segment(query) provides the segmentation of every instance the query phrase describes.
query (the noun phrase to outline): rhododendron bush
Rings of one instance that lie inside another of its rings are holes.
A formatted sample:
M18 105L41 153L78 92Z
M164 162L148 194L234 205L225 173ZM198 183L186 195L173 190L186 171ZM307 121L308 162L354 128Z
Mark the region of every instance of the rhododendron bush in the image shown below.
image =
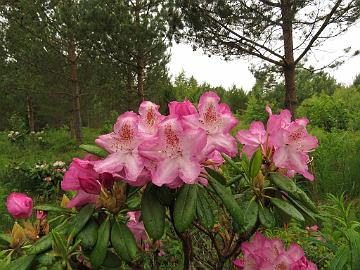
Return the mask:
M222 103L215 92L206 92L200 98L197 106L186 100L182 102L174 101L169 103L169 115L162 115L159 111L159 106L149 101L141 102L138 112L126 112L119 116L111 133L98 136L94 145L79 146L88 153L84 158L74 158L60 186L67 193L59 205L34 205L37 214L31 219L33 204L32 199L23 194L11 193L7 201L8 212L17 220L11 233L1 235L1 239L8 248L3 255L7 258L3 262L13 269L47 269L55 264L59 269L116 269L125 264L134 269L145 269L142 253L153 257L151 269L160 269L157 257L167 255L164 242L169 234L178 238L183 248L183 269L197 269L193 246L194 230L208 237L218 256L213 269L233 268L246 269L317 269L313 263L307 260L300 246L293 244L285 248L279 239L265 239L258 231L276 226L293 218L305 226L314 224L317 208L297 183L295 176L313 181L314 177L309 170L310 154L317 146L317 139L309 134L306 129L308 122L305 118L292 120L289 111L284 110L278 114L273 114L270 108L266 107L269 117L266 126L261 122L253 122L248 130L240 130L234 137L230 132L239 124L227 105Z

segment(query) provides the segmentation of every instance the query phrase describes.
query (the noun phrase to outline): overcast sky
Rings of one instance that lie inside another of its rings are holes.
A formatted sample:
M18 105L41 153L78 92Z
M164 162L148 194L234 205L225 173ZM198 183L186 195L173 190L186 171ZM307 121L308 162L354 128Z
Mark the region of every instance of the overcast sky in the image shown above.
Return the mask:
M171 60L168 66L171 75L175 76L184 70L187 76L193 75L200 83L205 82L210 83L213 87L218 86L230 87L234 84L242 88L247 91L251 90L255 80L248 68L250 64L249 60L241 59L227 62L216 56L209 57L205 55L199 50L193 51L190 45L184 44L174 44L171 50ZM360 50L360 24L353 27L346 33L338 37L328 40L323 47L318 48L316 55L309 58L309 62L318 67L328 64L330 59L334 59L337 55L341 54L343 49L350 46L355 50ZM351 84L356 75L360 72L360 56L351 58L337 69L327 70L338 81L346 85Z

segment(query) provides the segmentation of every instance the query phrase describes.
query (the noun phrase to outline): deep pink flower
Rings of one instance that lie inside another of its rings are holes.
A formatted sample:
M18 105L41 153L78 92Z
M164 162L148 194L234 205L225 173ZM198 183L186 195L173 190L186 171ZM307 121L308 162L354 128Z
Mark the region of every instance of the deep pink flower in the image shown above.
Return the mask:
M32 198L31 198L24 194L20 193L13 192L8 195L6 204L8 212L15 218L27 218L31 217L32 213L32 209L33 205Z
M204 131L200 129L184 129L181 120L176 116L169 116L159 124L159 129L157 137L142 144L140 148L140 151L143 156L156 162L156 165L152 171L152 182L158 186L171 184L179 178L184 182L190 184L194 184L199 175L201 169L199 157L199 154L206 145L206 135Z
M136 240L139 244L143 244L144 242L149 241L149 239L146 233L143 222L141 220L140 222L141 211L131 211L127 213L127 215L129 218L129 220L127 224L128 227L133 234Z
M189 100L186 99L182 102L174 101L170 102L168 106L169 108L169 114L172 115L176 115L180 117L188 115L197 114L197 111L195 107Z
M77 195L71 200L67 206L69 208L76 207L80 207L87 204L91 203L95 204L97 200L102 188L111 188L114 182L114 176L108 173L99 173L94 170L94 164L98 163L98 158L92 155L89 155L83 160L74 157L72 164L71 162L69 169L65 174L62 182L61 183L61 189L68 191L77 191Z
M97 172L102 173L117 173L124 176L129 183L133 181L135 182L142 171L144 167L144 161L138 152L138 147L144 138L141 135L138 129L139 120L139 116L133 112L126 112L120 116L114 126L114 132L99 136L95 142L106 150L111 154L103 160L97 162L94 167Z
M220 153L225 153L230 156L235 156L237 152L237 144L235 139L228 133L237 125L238 121L232 114L229 108L226 104L219 104L220 98L215 92L206 92L200 97L198 109L199 113L188 115L183 117L186 125L192 128L201 128L206 131L207 137L207 144L202 153L206 155L217 149Z

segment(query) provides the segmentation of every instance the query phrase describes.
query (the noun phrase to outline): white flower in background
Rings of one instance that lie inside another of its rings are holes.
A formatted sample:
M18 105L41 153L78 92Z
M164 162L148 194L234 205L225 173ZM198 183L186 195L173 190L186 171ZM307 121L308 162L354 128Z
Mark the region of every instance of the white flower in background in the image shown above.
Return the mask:
M61 161L56 161L53 163L53 167L64 167L65 166L65 162Z

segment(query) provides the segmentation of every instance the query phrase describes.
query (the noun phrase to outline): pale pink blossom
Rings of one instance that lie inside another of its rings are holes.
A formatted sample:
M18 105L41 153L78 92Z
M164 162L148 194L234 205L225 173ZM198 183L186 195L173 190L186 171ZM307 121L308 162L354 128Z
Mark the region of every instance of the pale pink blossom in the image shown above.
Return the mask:
M207 137L207 142L206 146L203 150L204 155L210 154L212 151L217 150L230 156L235 156L237 152L237 144L235 138L233 138L229 132L237 125L238 121L232 114L229 108L226 104L219 104L220 98L215 92L206 92L200 97L198 109L199 113L188 115L183 117L186 125L191 128L200 128L206 131Z
M139 116L133 112L126 112L120 116L114 126L114 132L99 136L95 142L100 146L107 150L110 154L103 160L96 162L94 169L100 173L109 173L113 174L116 173L123 176L129 182L136 182L138 177L144 169L144 160L139 154L138 147L143 140L144 139L138 129L139 120Z
M159 124L159 129L157 137L142 144L140 148L141 155L154 161L156 165L152 172L152 182L156 185L160 186L165 184L167 185L171 185L179 179L188 184L194 184L200 173L201 167L200 165L199 154L202 151L206 144L206 135L204 131L198 128L192 129L185 129L182 124L182 121L176 116L169 116Z
M251 241L242 243L241 247L244 256L240 259L236 259L233 263L238 269L245 270L276 270L280 269L285 270L318 270L315 264L307 260L301 247L296 244L291 244L287 250L280 239L269 239L264 237L261 233L257 232Z
M41 220L47 217L47 212L45 211L37 210L36 213L36 218L40 220Z
M140 120L138 126L138 130L146 136L151 136L156 135L158 127L158 125L164 118L164 116L160 114L159 109L160 106L153 103L149 101L143 101L140 105L139 110Z
M12 194L11 192L7 198L6 206L9 213L15 218L29 218L32 214L32 209L33 205L32 198L28 197L26 194L14 192Z

